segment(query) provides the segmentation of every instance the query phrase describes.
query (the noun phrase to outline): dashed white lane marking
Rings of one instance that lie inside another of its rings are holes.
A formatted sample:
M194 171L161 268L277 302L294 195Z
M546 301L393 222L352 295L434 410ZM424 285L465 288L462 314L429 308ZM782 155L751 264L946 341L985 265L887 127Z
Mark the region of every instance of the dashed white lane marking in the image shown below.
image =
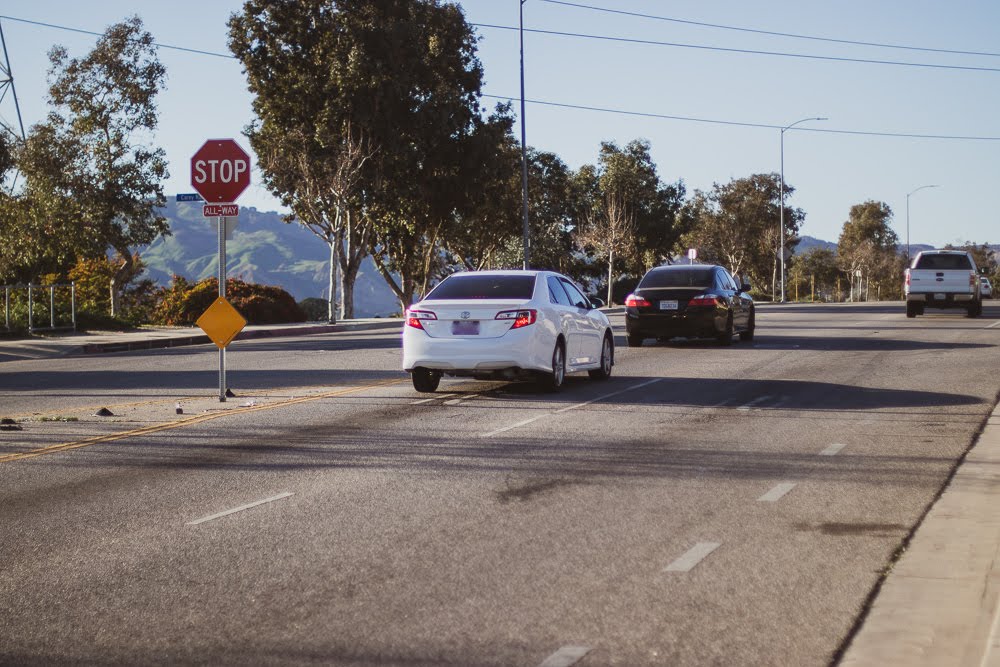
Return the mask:
M543 661L538 667L570 667L575 664L591 650L590 647L568 645L562 647Z
M997 321L990 325L984 328L990 329L1000 326L1000 321Z
M708 542L700 542L679 558L665 568L663 572L688 572L701 562L705 558L720 546L722 543Z
M793 489L798 484L793 482L784 482L778 484L756 500L760 502L776 502Z
M264 504L276 501L294 495L292 492L285 492L275 496L261 500L238 507L205 517L192 521L186 523L186 525L195 525L223 517Z
M444 401L442 405L459 405L464 401L473 399L478 397L478 394L472 394L474 395L462 396L457 398Z
M454 396L456 394L442 394L437 396L430 398L419 400L414 401L410 404L415 405L424 404L439 400L450 396Z
M847 446L844 444L834 443L836 444L832 444L819 453L819 455L826 456L833 456L837 454Z
M735 409L743 411L749 411L752 407L770 399L772 396L766 395L757 398Z
M495 430L490 432L481 434L480 437L489 437L530 424L546 417L562 413L592 404L609 398L618 395L644 387L662 380L662 378L656 378L624 389L609 393L587 401L556 410L547 412L525 420Z

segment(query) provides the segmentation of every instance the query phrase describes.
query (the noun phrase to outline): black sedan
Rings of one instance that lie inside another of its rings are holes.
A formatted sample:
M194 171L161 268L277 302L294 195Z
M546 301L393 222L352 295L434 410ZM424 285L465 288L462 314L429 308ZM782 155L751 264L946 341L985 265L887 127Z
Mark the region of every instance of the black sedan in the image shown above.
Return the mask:
M676 337L695 338L712 337L723 345L731 344L733 336L738 333L742 341L753 341L755 326L754 304L748 293L749 284L732 276L725 268L715 265L695 264L654 267L645 274L635 290L626 300L626 327L629 346L641 346L646 337L664 340Z

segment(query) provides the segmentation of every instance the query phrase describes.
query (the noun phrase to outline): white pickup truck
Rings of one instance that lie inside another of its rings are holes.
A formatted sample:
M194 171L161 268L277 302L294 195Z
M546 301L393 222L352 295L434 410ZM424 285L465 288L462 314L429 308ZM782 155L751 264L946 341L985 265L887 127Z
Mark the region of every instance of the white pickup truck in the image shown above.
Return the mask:
M961 308L967 310L967 317L978 317L982 311L979 273L974 260L970 253L964 251L944 250L931 250L918 253L905 273L905 285L906 313L909 318L924 314L925 308Z

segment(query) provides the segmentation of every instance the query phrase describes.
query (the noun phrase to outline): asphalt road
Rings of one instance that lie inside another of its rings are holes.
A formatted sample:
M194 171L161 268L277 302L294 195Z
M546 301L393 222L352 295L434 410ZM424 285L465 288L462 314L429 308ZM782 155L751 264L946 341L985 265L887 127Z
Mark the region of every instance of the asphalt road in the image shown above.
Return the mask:
M674 342L627 349L618 314L617 365L605 383L571 375L561 394L543 394L531 385L445 379L435 397L415 393L400 369L399 334L384 330L237 343L228 355L229 379L237 398L217 401L217 352L209 346L0 364L0 413L19 422L0 436L0 664L272 664L526 666L595 665L825 665L834 662L878 582L973 440L996 402L1000 305L988 305L978 320L943 311L908 320L898 304L761 307L754 343ZM114 417L92 417L98 407L109 407Z

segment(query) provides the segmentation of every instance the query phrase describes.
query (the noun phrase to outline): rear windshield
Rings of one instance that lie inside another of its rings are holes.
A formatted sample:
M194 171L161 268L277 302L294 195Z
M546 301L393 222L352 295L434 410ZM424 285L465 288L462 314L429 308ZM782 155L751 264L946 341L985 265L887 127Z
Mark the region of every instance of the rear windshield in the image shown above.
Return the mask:
M641 281L637 288L682 287L707 287L713 284L713 268L682 268L658 271L654 270L646 274Z
M925 254L920 257L916 265L915 269L952 270L972 270L971 262L966 254Z
M455 274L447 278L433 289L423 300L480 299L530 299L533 295L535 280L535 275L493 275Z

